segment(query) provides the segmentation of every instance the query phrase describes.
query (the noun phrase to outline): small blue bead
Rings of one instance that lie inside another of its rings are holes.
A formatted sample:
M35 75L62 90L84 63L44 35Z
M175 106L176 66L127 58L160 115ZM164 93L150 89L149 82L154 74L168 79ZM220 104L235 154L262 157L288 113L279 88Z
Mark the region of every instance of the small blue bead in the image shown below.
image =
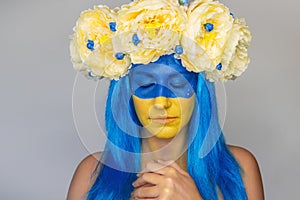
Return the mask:
M175 48L175 53L179 55L183 54L183 47L181 45L177 45Z
M94 41L92 40L88 40L87 47L89 49L93 51L94 49Z
M89 70L88 75L88 76L93 78L94 76L91 70L90 72Z
M234 14L232 13L229 14L234 18L235 18Z
M232 16L233 20L234 18L234 14L232 13L229 14Z
M216 67L217 70L221 70L222 68L222 63L219 63Z
M134 34L132 38L132 41L136 47L140 42L140 39L139 39L137 34Z
M207 32L210 32L214 29L214 25L210 23L208 23L204 25Z
M109 23L110 29L112 32L116 32L116 22L111 22Z
M178 0L179 4L182 5L188 4L189 0Z
M123 60L124 58L124 54L120 52L118 52L118 54L117 52L115 56L117 60Z

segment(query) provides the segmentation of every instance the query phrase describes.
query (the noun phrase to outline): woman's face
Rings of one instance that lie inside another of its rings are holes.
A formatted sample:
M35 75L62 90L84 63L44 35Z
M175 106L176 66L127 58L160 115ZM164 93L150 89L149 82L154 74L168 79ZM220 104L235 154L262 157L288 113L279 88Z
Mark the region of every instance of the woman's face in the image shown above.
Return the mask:
M159 138L171 138L181 131L181 129L187 125L190 119L194 109L195 93L197 82L197 75L194 73L186 71L186 69L179 65L175 64L170 65L151 63L150 64L137 66L131 70L130 83L134 107L137 115L142 125L152 134Z

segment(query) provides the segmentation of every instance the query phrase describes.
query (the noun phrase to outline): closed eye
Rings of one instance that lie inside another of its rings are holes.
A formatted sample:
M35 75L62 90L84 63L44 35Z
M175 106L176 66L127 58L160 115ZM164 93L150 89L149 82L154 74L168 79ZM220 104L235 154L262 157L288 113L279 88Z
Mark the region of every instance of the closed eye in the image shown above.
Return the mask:
M175 88L181 88L185 87L185 86L187 83L187 81L172 81L171 83L170 81L170 86L174 87Z
M143 88L147 88L151 87L155 85L155 83L148 83L144 84L139 84L139 86Z

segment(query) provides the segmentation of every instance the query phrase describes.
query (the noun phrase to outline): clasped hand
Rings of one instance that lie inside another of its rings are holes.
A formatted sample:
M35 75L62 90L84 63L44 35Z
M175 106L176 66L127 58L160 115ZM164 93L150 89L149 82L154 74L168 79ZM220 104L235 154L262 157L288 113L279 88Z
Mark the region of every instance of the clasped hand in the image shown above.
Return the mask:
M145 200L143 199L152 200L203 200L196 186L194 181L190 175L185 171L178 166L176 162L170 161L163 161L159 160L156 162L151 162L147 164L146 168L139 173L137 180L133 182L134 190L131 195L131 200Z

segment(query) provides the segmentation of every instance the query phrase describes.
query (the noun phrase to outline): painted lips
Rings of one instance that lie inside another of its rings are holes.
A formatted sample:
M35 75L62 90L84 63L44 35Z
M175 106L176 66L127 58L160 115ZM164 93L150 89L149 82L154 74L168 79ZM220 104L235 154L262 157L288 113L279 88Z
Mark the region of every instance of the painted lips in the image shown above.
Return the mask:
M154 122L162 124L165 124L170 123L176 120L178 117L151 117L150 119Z

